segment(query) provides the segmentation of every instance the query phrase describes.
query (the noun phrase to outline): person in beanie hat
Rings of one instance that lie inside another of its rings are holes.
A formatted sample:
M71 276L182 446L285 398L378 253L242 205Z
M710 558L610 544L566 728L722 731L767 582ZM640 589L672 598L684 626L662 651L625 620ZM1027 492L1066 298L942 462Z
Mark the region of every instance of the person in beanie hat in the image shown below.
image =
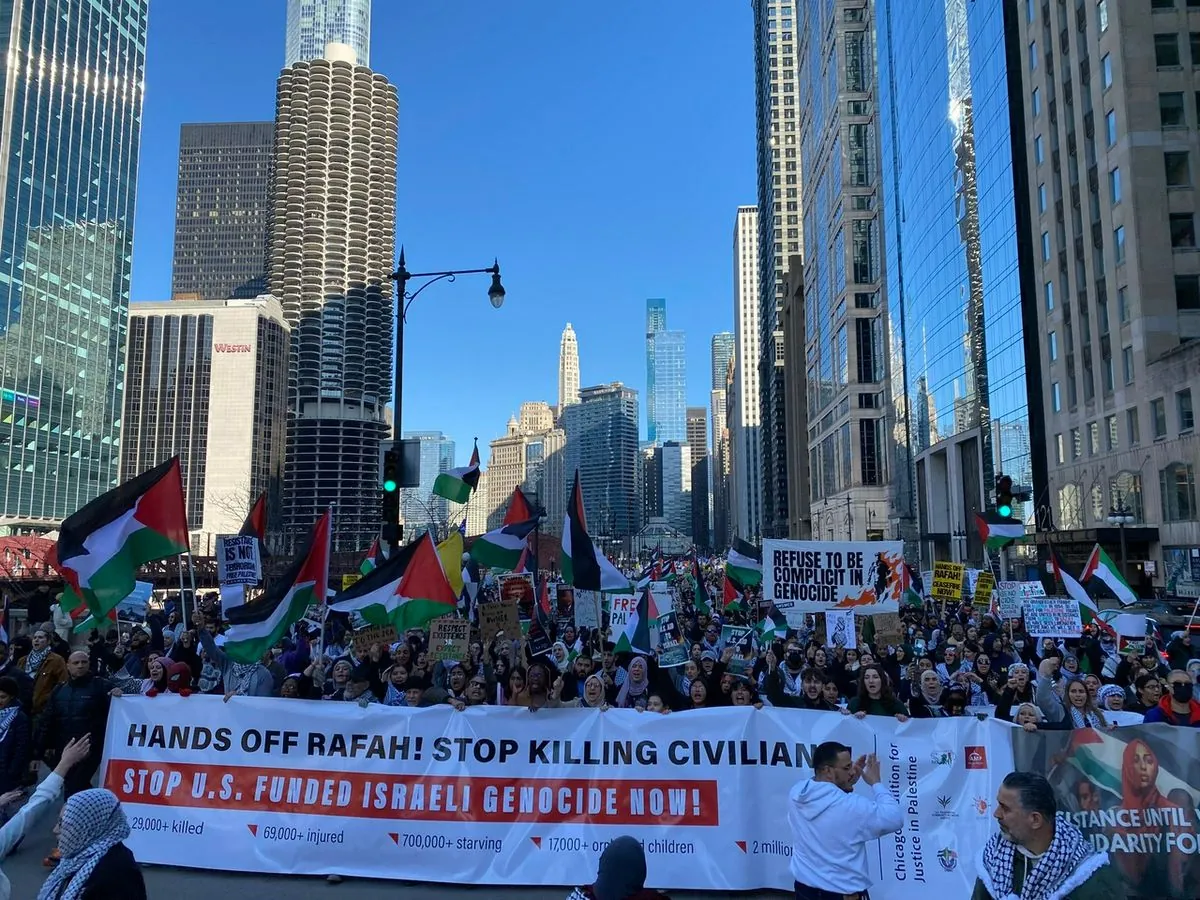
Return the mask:
M613 840L605 849L600 858L596 880L591 886L577 887L566 900L669 900L668 895L644 887L647 871L645 852L639 841L631 836L622 836Z

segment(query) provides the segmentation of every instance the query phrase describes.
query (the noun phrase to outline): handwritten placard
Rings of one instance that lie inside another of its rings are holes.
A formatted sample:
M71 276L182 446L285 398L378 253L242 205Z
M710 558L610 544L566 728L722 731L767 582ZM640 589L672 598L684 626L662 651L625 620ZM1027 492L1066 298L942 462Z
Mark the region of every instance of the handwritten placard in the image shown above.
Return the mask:
M937 561L934 565L931 596L939 600L952 601L961 599L967 566L963 564L943 561Z
M461 619L451 615L444 615L433 620L430 625L429 653L438 661L459 661L466 660L469 650L470 623L465 619Z
M1053 597L1029 598L1024 604L1024 617L1027 634L1037 637L1049 637L1078 638L1082 633L1081 613L1079 603L1069 598Z

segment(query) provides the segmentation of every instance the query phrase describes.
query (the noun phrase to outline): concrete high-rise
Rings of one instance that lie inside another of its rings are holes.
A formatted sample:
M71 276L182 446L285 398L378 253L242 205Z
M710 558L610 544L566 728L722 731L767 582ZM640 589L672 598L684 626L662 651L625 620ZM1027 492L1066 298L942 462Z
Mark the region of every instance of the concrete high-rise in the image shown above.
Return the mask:
M580 389L580 403L567 408L564 417L566 440L564 475L569 486L577 468L580 476L589 530L593 537L600 536L628 541L642 526L642 512L639 494L638 400L636 391L617 382Z
M398 105L396 89L382 76L354 63L353 51L342 45L330 44L327 59L299 62L283 71L278 81L274 191L269 255L271 292L279 299L292 330L286 516L292 538L301 538L328 505L336 504L334 548L349 552L364 549L378 535L380 524L379 490L380 442L390 433L384 409L392 394L394 325L392 273L394 260Z
M286 444L288 349L288 329L277 301L270 295L251 300L139 303L130 309L128 350L125 371L120 479L127 480L179 454L193 549L198 555L213 556L216 535L237 533L254 499L266 491L272 533L278 528Z
M860 541L887 524L889 516L888 358L885 350L886 310L881 202L887 199L883 182L880 161L875 43L874 0L851 11L840 5L799 3L796 36L799 87L805 102L798 114L801 152L804 266L805 359L787 362L806 365L808 457L813 475L809 484L813 535ZM781 459L764 460L764 469L778 472ZM763 514L777 521L781 508L776 493L774 510ZM833 53L840 63L833 71L822 62ZM775 287L786 297L786 279L778 279Z
M0 526L15 528L50 528L117 483L132 239L145 75L148 0L43 0L0 4L0 46L7 69L0 83L0 359L4 368L0 398Z
M564 431L556 426L550 405L542 401L522 402L519 418L511 416L504 436L491 441L488 464L489 488L487 499L489 528L499 528L514 489L519 486L531 504L540 504L545 512L544 529L552 534L561 531L565 503L563 463Z
M322 58L328 43L342 44L351 48L354 55L353 63L362 66L370 66L370 52L371 0L287 0L285 67Z
M686 442L686 337L683 331L659 330L648 335L653 376L653 404L647 415L648 429L648 440L652 443L662 443L667 441Z
M788 521L784 368L786 363L781 317L787 255L802 252L802 213L799 124L807 105L814 94L800 91L800 68L805 59L802 43L806 36L801 24L805 8L816 6L799 0L752 0L754 16L757 129L758 218L758 353L744 364L757 366L760 389L754 393L760 407L761 533L766 536L785 537ZM822 4L830 15L843 13L841 4ZM821 83L815 97L823 96L827 86ZM830 51L831 58L842 60L842 54ZM807 171L804 180L816 185Z
M723 332L713 335L711 343L712 365L712 381L710 391L710 453L707 463L707 484L710 510L708 539L712 547L720 548L728 545L728 516L725 506L726 487L721 481L726 477L725 466L727 455L723 443L726 438L726 375L735 356L736 336L733 332Z
M275 130L273 122L185 124L181 125L172 278L172 297L185 299L218 300L255 297L267 291L267 247Z
M561 337L558 379L558 414L561 418L563 410L568 406L579 402L580 372L577 338L571 323L567 323Z
M759 210L753 206L742 206L737 209L733 239L733 267L735 342L732 380L726 380L727 429L729 436L729 474L727 515L730 535L749 541L763 535L762 515L761 414L759 379L760 309Z
M400 493L401 513L405 526L405 540L410 540L425 531L433 531L439 540L445 537L446 528L449 524L458 525L449 521L450 508L447 500L433 493L434 482L439 474L455 467L456 442L439 431L409 431L403 433L403 440L414 440L419 442L419 486L414 488L403 488Z
M691 468L690 479L691 522L685 532L691 535L694 543L700 547L709 547L709 530L710 500L709 479L710 461L707 438L708 424L708 409L701 407L687 407L687 443Z

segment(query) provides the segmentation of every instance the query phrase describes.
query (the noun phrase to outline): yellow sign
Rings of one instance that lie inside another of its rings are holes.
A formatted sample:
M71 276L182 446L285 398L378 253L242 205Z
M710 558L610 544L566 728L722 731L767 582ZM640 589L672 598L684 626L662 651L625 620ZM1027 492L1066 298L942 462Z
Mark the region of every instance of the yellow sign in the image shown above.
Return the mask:
M958 600L962 597L966 568L965 564L939 561L934 564L932 589L931 594L933 598L941 600Z
M987 571L981 571L978 576L976 581L974 599L974 605L983 607L985 609L990 609L993 591L995 590L996 584L995 579L992 573Z
M355 583L361 579L361 574L357 573L345 574L342 577L341 586L341 590L345 591L351 588Z

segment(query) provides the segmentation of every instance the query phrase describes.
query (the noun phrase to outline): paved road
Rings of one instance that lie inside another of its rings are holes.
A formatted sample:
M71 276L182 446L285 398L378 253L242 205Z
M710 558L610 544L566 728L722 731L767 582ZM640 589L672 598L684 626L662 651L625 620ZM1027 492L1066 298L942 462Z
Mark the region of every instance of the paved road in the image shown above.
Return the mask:
M562 888L508 888L459 886L390 881L346 879L341 885L331 885L323 878L253 876L204 870L147 867L145 875L150 900L216 900L223 897L248 897L260 900L391 900L398 898L435 898L441 900L563 900L570 891ZM20 850L3 862L4 872L12 883L12 897L17 898L34 898L48 871L42 867L42 858L55 846L51 831L56 814L48 813L35 827ZM731 894L672 892L673 900L716 900ZM740 900L777 900L786 896L781 892L732 894Z

